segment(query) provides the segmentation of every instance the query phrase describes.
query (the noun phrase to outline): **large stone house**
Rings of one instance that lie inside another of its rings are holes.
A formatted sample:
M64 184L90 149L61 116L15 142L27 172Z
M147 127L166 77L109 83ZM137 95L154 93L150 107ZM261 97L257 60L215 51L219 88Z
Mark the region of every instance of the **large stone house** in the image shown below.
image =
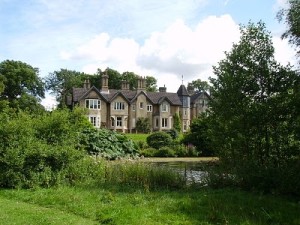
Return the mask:
M138 80L138 86L136 90L129 90L129 83L123 80L121 90L109 89L108 86L109 79L108 75L103 75L102 80L101 89L91 86L88 80L85 81L83 88L73 88L72 95L67 100L67 104L72 108L77 105L87 108L87 115L91 123L97 128L102 127L123 132L135 132L137 119L143 117L148 117L152 131L169 130L173 128L173 119L176 112L181 119L182 131L186 132L189 128L192 119L196 117L207 109L207 104L210 98L206 92L195 93L189 94L185 86L181 85L176 93L171 93L166 91L166 87L160 87L158 92L147 92L145 89L145 79L141 77Z

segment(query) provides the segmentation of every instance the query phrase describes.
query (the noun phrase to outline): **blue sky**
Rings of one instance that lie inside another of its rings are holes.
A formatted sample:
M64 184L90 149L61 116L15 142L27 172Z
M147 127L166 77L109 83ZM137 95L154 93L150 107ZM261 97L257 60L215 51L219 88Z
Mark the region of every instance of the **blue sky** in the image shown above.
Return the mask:
M0 0L0 61L8 59L22 61L40 69L40 76L45 77L50 73L64 68L93 74L99 68L103 70L107 67L115 69L120 72L131 71L144 76L149 75L156 77L160 86L166 85L168 91L175 92L182 82L181 77L184 76L184 83L197 79L207 80L209 76L213 76L211 66L217 64L224 56L224 51L229 51L233 42L239 41L239 34L238 25L261 20L266 23L267 29L272 33L277 60L283 64L289 62L294 63L294 52L288 44L280 39L280 35L285 29L284 24L279 24L275 17L279 8L285 6L285 0L143 0L75 0L27 0L23 1L11 0ZM50 106L55 103L48 95L47 99L43 103Z

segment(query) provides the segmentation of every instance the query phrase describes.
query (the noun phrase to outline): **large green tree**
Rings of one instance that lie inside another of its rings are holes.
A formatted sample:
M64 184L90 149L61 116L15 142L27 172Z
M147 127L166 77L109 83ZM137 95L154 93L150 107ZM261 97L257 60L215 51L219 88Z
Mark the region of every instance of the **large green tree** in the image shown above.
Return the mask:
M277 15L279 21L284 21L287 26L287 30L283 33L282 37L288 39L291 44L295 45L298 50L298 55L300 52L299 53L300 41L300 1L298 0L288 0L288 7L285 9L280 10Z
M56 96L56 99L59 104L58 106L60 107L64 107L66 101L66 97L71 94L73 86L74 87L83 87L83 83L86 78L88 75L84 73L65 69L61 69L60 71L54 71L53 73L49 73L45 80L46 80L46 90L50 91L50 93Z
M41 98L44 98L44 84L39 76L39 72L38 68L35 68L30 65L20 61L6 60L0 63L0 99L3 101L8 101L11 108L14 108L23 110L27 109L31 110L35 110L35 107L41 108L40 102Z
M276 62L274 56L274 48L270 34L266 29L264 23L260 22L257 24L250 23L246 26L240 26L241 38L239 42L233 45L231 52L225 52L226 58L220 61L218 65L214 67L214 72L217 78L210 80L213 86L212 93L213 99L211 103L211 129L214 146L222 162L230 167L232 173L236 174L236 179L244 185L253 187L261 185L266 191L274 188L276 181L280 187L279 173L287 173L286 164L300 157L299 139L296 134L294 117L300 112L295 108L294 101L295 92L298 88L299 76L288 66L284 67ZM273 172L271 182L268 174ZM289 168L294 168L295 163L291 163ZM297 188L300 188L300 182L298 184ZM261 176L261 179L256 178Z
M191 89L199 92L204 91L209 91L210 87L209 83L207 81L203 81L200 79L196 79L198 80L193 80L193 81L188 83L188 89Z

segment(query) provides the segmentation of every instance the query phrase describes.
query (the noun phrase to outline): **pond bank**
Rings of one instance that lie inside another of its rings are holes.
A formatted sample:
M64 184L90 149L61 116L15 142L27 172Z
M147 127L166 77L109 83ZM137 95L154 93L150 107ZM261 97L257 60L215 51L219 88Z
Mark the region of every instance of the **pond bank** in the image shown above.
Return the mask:
M138 161L145 162L200 162L216 162L219 160L218 157L144 157L146 158L142 158L138 159Z

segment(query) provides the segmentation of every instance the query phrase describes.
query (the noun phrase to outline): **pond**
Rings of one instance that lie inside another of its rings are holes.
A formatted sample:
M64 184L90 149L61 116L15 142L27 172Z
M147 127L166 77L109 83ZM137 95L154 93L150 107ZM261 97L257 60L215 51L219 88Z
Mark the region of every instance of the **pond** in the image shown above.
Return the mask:
M206 174L207 166L212 164L212 162L215 162L219 159L215 158L210 158L212 157L208 158L147 158L142 161L157 165L158 166L164 166L173 169L178 172L184 176L188 184L195 183L203 183L203 180Z

